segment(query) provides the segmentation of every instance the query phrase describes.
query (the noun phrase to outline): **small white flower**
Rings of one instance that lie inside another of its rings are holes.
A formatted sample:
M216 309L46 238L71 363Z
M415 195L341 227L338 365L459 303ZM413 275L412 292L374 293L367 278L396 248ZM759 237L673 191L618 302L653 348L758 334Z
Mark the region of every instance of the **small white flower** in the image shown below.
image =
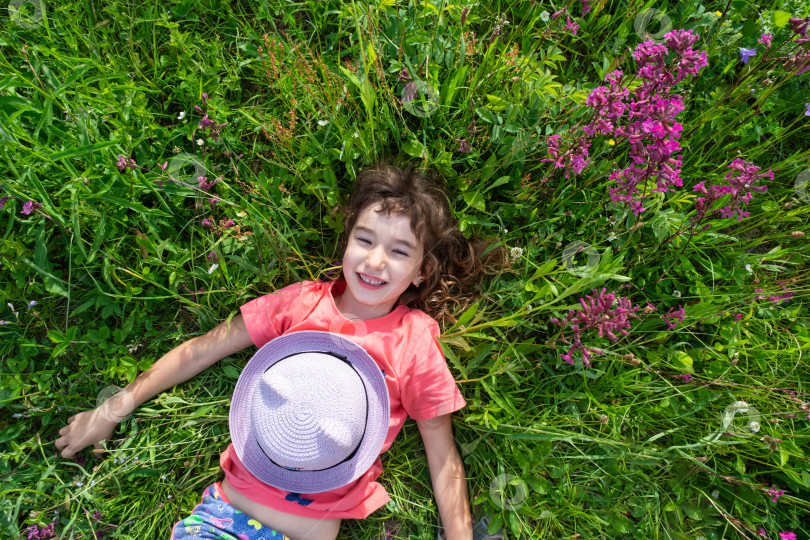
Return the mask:
M753 432L757 432L759 431L761 426L758 422L750 422L748 429Z
M717 490L714 490L711 494L713 498L719 498L720 494L721 493Z
M523 255L523 249L519 247L512 247L510 251L510 256L514 259L518 259L522 257Z
M607 239L612 242L613 241L617 239L617 238L613 231L611 231Z
M96 480L92 480L90 483L90 485L91 487L95 485L96 482L94 481Z
M541 20L542 20L545 22L549 21L550 15L547 11L543 11L540 15Z
M236 216L242 218L246 216L247 215L245 211L241 211L237 213Z
M21 418L23 415L20 413L15 413L11 416L14 418Z
M750 264L746 264L745 267L745 268L749 273L753 273L752 268Z
M677 298L680 298L681 296L681 292L677 290L673 291L673 296Z
M170 494L168 494L167 497L168 499L172 499L174 497Z
M185 111L181 111L176 119L181 120L185 117L186 113Z
M329 124L330 123L326 120L320 120L317 122L319 126L325 126Z
M208 270L208 273L209 275L213 273L218 267L218 264L214 263Z
M198 146L202 146L204 143L203 139L199 138L201 139L197 139L197 142L196 140Z
M162 475L161 478L161 480L166 480L166 475Z
M77 481L76 484L77 487L82 487L83 485L84 484L80 481Z
M531 304L527 304L526 309L529 311L533 309L533 306Z
M509 231L508 229L504 228L503 230L503 234L507 234Z
M139 457L137 456L135 456L134 459L135 461L139 461Z

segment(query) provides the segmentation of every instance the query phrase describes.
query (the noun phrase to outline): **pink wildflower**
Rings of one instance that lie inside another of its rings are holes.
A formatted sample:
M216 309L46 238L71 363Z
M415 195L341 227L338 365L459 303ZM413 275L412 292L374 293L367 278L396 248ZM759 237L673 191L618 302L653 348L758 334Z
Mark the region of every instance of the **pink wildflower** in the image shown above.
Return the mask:
M28 200L23 206L21 213L26 215L30 215L33 211L42 206L40 203L34 201Z
M131 158L127 158L121 154L118 155L119 160L116 164L120 172L124 172L128 169L139 167L138 166L135 161Z
M778 490L775 485L773 487L768 490L767 489L767 494L772 497L772 502L776 503L778 498L784 494L786 492L783 490Z
M779 535L781 540L797 540L796 534L792 532L786 531L784 532L780 532Z
M771 47L773 35L769 33L765 34L762 34L758 41L760 43L764 44L766 48L770 48Z
M641 306L633 306L630 299L618 297L613 293L608 293L604 287L600 293L594 288L591 295L579 299L583 309L579 311L569 310L567 317L563 319L551 318L551 322L565 328L570 324L573 331L573 343L564 336L560 337L561 342L571 346L569 350L560 356L565 360L573 365L572 355L577 349L582 353L584 364L590 367L590 353L594 352L601 355L603 351L583 345L581 341L582 330L597 329L598 337L606 337L614 342L618 341L617 332L628 336L630 325L628 318L639 318L635 313Z
M660 317L666 320L665 321L668 327L668 330L673 330L677 325L677 323L682 322L685 317L685 312L682 306L679 304L679 308L676 312L673 307L665 314ZM677 319L676 323L672 322L666 319Z

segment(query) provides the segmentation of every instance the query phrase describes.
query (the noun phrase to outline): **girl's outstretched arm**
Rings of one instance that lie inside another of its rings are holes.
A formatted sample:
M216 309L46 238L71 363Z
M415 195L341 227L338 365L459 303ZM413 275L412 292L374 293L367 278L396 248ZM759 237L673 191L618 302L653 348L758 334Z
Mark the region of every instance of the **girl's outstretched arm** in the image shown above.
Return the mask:
M472 540L472 524L464 466L453 439L450 414L431 419L417 422L425 447L435 496L447 540Z
M190 379L223 358L253 345L252 341L246 329L242 315L238 313L229 323L224 322L205 334L184 342L156 361L150 369L142 373L131 383L96 409L85 411L70 418L67 425L59 430L60 438L54 441L63 458L70 458L91 444L99 452L102 448L100 442L109 438L117 425L136 408L161 392Z

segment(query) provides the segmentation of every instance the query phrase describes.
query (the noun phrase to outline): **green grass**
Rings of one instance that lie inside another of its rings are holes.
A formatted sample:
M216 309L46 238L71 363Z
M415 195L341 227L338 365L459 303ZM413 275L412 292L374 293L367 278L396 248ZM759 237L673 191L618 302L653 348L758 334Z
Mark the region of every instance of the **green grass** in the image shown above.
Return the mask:
M62 537L164 538L175 521L192 510L205 486L221 478L218 456L228 443L227 416L230 393L251 351L236 355L142 406L119 427L104 459L62 460L52 443L69 416L94 406L105 387L123 387L176 344L208 330L256 296L330 270L343 217L331 208L345 200L359 171L382 158L412 160L442 173L463 231L523 250L507 270L484 281L479 302L443 324L447 360L469 405L454 416L455 435L464 457L472 500L515 538L754 538L761 527L772 540L785 530L810 538L806 515L810 509L807 279L810 200L797 177L810 166L806 87L810 72L798 75L785 59L797 49L787 19L810 16L803 2L680 2L596 1L583 17L580 2L411 3L305 2L47 3L41 20L28 3L21 22L3 10L0 67L0 197L9 197L0 213L0 321L0 445L0 537L27 537L26 527L51 523ZM673 90L684 97L681 189L651 197L640 215L610 202L611 172L630 164L626 140L594 137L587 168L569 178L545 160L549 134L575 141L591 115L585 99L612 69L622 69L631 90L639 85L631 52L640 42L633 21L651 7L668 16L674 29L692 29L701 37L693 48L708 51L708 66ZM435 538L436 509L420 436L410 420L382 462L391 503L362 522L344 522L344 538ZM584 330L582 343L606 351L584 367L579 351L572 366L561 357L573 333L551 322L581 308L579 299L603 288L655 313L641 313L616 343ZM695 183L719 184L737 157L775 173L766 193L755 193L743 221L711 213L693 229ZM427 84L412 105L402 103L401 69ZM566 4L579 29L576 36L562 29L566 19L542 20ZM197 105L222 127L219 141L200 129ZM681 306L686 315L671 332L660 315ZM194 188L197 176L222 177L210 195ZM766 31L775 34L770 62L757 38ZM746 401L749 416L724 417L728 406ZM118 171L119 153L144 168ZM573 260L566 249L576 241L590 246ZM748 65L740 64L740 47L758 49ZM765 491L775 485L786 492L775 504ZM43 205L30 214L20 213L27 200ZM178 182L168 181L158 165L165 163ZM766 299L792 291L787 302ZM213 251L220 267L209 273ZM458 152L464 138L473 151ZM201 225L208 216L218 230Z

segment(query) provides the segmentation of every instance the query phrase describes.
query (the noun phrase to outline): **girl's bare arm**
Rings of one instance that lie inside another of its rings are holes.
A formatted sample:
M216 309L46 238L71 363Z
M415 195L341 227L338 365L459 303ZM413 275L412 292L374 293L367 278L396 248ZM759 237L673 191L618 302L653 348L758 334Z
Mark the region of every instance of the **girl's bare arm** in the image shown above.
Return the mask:
M228 323L224 322L205 334L182 343L162 357L148 370L142 373L131 383L97 408L74 415L68 421L68 425L60 429L58 438L55 443L63 458L71 458L78 452L91 445L98 450L102 449L100 442L109 438L118 423L127 417L134 409L163 391L188 380L225 357L253 345L240 313Z
M455 444L452 434L452 427L450 415L446 414L433 419L417 422L425 447L434 493L447 540L472 540L472 522L464 466Z

